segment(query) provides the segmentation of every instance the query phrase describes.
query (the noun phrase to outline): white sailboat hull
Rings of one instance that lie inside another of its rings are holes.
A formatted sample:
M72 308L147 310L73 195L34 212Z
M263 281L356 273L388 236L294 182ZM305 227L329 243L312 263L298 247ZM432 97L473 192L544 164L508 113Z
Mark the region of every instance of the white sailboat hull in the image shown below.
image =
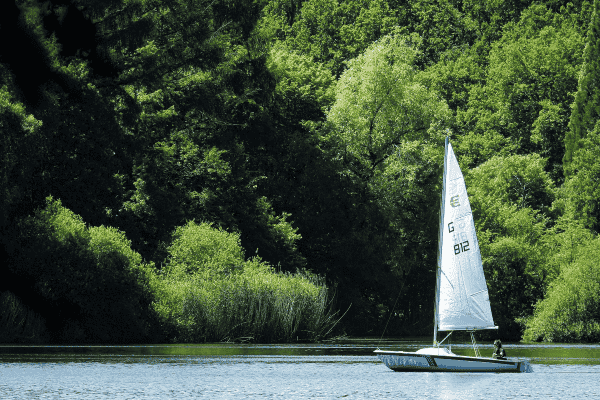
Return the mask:
M432 351L418 352L388 351L378 350L374 350L378 357L387 367L397 372L404 371L408 372L413 371L446 372L531 372L531 367L528 361L500 360L491 358L463 356L454 354L444 349L437 354L431 354L439 349L426 349Z
M458 330L471 332L475 353L479 355L473 334L478 329L497 329L494 323L477 235L464 178L448 137L445 141L445 150L442 197L440 205L440 217L438 259L436 281L433 342L439 347L426 348L413 352L375 350L375 354L393 371L437 371L460 372L532 372L529 362L525 360L501 360L492 358L460 356L439 345L443 342L437 342L438 331L451 331Z

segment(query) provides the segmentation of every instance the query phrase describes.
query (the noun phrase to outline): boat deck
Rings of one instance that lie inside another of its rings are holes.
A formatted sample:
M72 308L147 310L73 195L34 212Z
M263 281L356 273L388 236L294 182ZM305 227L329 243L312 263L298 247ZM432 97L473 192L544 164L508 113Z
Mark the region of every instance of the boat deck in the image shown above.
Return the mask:
M439 349L422 349L432 351L409 352L376 350L374 351L387 367L395 371L408 371L451 372L529 372L530 368L528 361L518 360L502 360L485 357L479 357L463 356L454 354L445 349L440 349L439 353L434 353Z

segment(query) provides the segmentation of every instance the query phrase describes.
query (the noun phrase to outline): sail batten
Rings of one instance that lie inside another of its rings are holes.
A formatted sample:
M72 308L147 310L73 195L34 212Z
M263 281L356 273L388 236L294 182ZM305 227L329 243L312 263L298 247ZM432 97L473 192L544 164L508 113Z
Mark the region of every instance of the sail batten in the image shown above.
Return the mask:
M485 277L483 271L481 256L470 205L463 176L453 151L452 146L448 143L446 154L444 177L444 188L441 224L440 255L436 297L437 301L436 314L437 325L440 331L456 330L495 329Z

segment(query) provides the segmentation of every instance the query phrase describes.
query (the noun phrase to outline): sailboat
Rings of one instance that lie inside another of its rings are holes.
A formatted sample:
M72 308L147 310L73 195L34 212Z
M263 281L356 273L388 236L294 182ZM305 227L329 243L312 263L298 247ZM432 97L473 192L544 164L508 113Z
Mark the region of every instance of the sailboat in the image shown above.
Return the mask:
M464 179L451 145L446 137L445 148L443 184L440 217L438 260L435 299L433 347L421 349L415 352L374 350L386 366L395 371L437 371L460 372L529 372L531 368L527 360L503 360L481 356L473 333L478 330L498 329L493 320L487 287L483 270L481 257L472 214ZM475 357L452 354L451 348L440 347L453 331L470 331ZM438 331L450 332L441 342L437 341Z

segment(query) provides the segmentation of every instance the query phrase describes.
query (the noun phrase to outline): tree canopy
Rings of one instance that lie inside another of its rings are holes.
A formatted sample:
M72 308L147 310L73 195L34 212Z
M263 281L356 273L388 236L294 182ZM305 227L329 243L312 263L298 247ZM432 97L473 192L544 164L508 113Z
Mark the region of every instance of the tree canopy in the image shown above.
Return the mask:
M10 261L0 266L1 334L14 341L85 341L218 340L249 332L256 338L290 340L304 329L307 339L334 335L380 335L389 320L387 335L431 334L444 137L449 135L466 178L475 217L493 311L501 326L500 337L513 340L596 340L598 291L589 254L596 254L600 229L598 71L599 31L598 0L524 2L453 0L275 0L14 0L0 5L0 256ZM316 313L289 316L282 307L271 321L256 304L288 304L297 300ZM349 311L333 331L335 309ZM108 316L128 322L117 328ZM581 304L574 312L556 311Z

